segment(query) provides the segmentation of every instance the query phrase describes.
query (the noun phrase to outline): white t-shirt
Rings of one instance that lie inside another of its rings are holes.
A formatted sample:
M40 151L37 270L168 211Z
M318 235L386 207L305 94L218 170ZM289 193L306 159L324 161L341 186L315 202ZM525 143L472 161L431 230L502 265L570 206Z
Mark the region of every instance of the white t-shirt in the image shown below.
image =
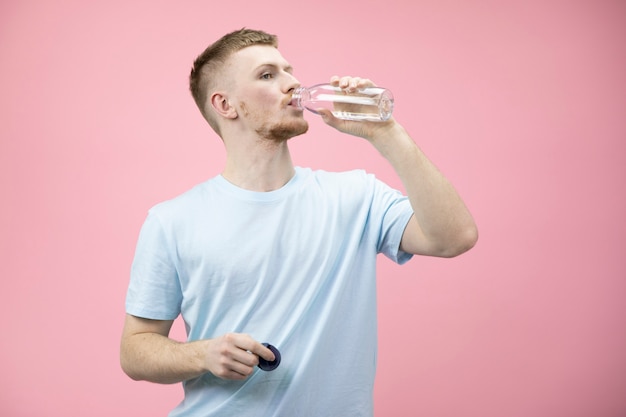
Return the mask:
M412 211L407 198L362 170L336 174L297 167L295 176L282 188L269 192L254 192L238 188L219 175L175 198L157 205L150 210L139 237L125 307L129 314L149 319L172 320L181 314L185 322L189 341L217 337L229 332L247 333L260 342L268 342L278 348L282 357L281 365L271 373L257 369L246 381L226 381L209 374L184 382L185 399L169 416L204 416L365 417L373 414L372 396L377 352L376 287L376 257L379 252L399 263L407 262L412 256L399 250L401 238Z

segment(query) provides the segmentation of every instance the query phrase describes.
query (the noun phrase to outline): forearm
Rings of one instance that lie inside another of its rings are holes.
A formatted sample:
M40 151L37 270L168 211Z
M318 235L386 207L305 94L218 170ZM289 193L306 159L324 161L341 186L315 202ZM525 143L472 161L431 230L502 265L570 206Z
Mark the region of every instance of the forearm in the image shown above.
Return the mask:
M247 334L229 333L214 338L184 343L178 342L168 337L173 320L154 320L142 318L127 314L121 341L120 360L124 372L133 379L166 384L175 383L198 377L209 372L217 377L225 379L242 380L251 375L259 362L258 356L272 362L275 358L273 352Z
M128 336L122 340L121 357L121 364L125 373L134 380L144 380L157 383L170 384L179 382L197 377L207 372L205 367L206 347L207 341L199 341L187 343L180 343L160 334L150 333L142 333Z
M419 148L401 125L394 122L384 134L372 138L371 142L390 163L401 180L409 198L419 230L423 237L429 244L428 254L439 256L455 256L467 250L473 246L477 238L477 231L473 218L458 193L452 185Z

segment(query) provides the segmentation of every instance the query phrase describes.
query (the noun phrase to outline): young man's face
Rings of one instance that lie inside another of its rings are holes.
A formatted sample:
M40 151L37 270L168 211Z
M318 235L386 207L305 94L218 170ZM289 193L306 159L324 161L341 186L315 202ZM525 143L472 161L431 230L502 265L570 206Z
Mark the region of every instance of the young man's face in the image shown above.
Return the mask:
M232 87L229 99L232 105L237 109L238 117L249 129L257 133L261 138L277 141L284 141L292 137L305 133L308 129L308 124L302 116L302 111L289 105L293 90L300 85L298 81L292 74L292 68L275 47L262 45L256 45L242 49L231 56L228 61L226 71L231 78Z

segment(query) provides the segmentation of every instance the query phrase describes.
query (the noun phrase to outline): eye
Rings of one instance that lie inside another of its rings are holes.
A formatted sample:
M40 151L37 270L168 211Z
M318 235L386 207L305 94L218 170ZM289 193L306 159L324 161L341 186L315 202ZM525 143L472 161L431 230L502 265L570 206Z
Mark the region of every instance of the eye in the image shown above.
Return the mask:
M268 80L272 78L273 78L273 74L269 72L266 72L262 74L260 78L263 79Z

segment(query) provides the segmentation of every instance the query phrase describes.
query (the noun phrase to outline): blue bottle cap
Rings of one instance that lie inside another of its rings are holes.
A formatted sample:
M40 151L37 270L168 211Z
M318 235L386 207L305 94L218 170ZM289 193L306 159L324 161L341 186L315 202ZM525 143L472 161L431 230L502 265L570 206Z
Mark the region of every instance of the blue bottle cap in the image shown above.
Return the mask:
M277 348L268 343L261 343L266 347L272 351L275 357L275 361L268 361L259 356L259 362L258 367L265 371L271 371L277 368L281 361L281 357L280 353Z

